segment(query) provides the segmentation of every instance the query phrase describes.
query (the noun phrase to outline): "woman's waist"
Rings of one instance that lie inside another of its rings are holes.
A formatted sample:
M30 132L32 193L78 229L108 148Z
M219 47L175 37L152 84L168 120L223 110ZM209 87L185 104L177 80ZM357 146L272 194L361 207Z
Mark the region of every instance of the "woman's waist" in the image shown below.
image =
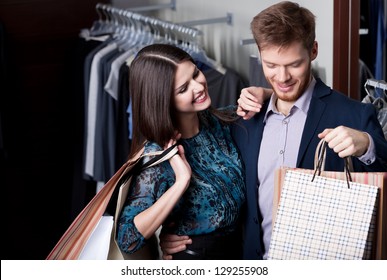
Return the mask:
M196 236L203 236L214 237L227 236L235 234L239 230L238 223L236 220L235 223L230 224L226 226L220 227L211 226L204 227L203 225L198 227L199 226L180 225L179 223L175 223L173 228L169 228L167 231L173 234L181 235Z
M195 251L199 248L199 253L203 248L207 250L211 250L215 248L223 249L230 248L234 246L238 247L241 243L242 237L241 231L235 230L230 232L230 231L217 230L217 231L206 233L205 234L189 235L190 239L192 240L192 244L188 246L189 249Z

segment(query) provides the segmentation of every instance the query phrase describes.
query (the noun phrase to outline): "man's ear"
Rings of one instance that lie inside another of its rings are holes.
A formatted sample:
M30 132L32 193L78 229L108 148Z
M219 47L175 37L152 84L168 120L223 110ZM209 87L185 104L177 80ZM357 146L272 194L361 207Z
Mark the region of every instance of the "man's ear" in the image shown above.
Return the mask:
M315 60L318 54L318 45L317 41L314 41L312 49L310 54L311 58L311 61Z

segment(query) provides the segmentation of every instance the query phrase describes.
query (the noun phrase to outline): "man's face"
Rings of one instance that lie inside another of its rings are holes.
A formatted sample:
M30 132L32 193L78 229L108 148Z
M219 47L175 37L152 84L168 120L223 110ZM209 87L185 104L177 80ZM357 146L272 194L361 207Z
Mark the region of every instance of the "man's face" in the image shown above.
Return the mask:
M312 76L311 71L311 63L317 56L317 45L316 41L311 52L304 48L302 44L298 42L295 42L286 47L268 46L262 50L260 52L264 74L267 80L271 85L279 100L282 101L293 103L301 96L308 86Z

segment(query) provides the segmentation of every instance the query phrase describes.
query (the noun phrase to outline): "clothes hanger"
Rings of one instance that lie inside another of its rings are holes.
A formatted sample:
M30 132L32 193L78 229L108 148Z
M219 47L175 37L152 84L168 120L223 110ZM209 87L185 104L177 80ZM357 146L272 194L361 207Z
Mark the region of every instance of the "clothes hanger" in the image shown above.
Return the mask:
M373 98L381 97L387 100L387 85L386 81L374 79L367 79L364 85L364 88L367 94L368 95ZM368 87L373 87L374 89L373 93L371 94L368 89Z
M92 26L89 30L90 36L94 36L111 35L113 31L112 21L110 17L109 10L110 6L104 4L98 3L96 6L96 11L98 16L98 20L94 21L93 25Z

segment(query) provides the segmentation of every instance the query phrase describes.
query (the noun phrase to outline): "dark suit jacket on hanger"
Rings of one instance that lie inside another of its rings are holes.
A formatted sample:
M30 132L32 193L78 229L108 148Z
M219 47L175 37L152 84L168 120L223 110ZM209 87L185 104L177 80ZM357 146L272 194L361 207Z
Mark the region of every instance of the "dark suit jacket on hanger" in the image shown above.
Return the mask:
M316 135L326 128L333 128L342 125L367 132L371 135L375 144L377 158L375 162L367 166L361 162L356 158L352 158L354 170L359 172L374 171L387 171L387 142L384 137L383 132L377 117L375 110L372 105L363 103L353 100L338 92L333 90L326 85L319 79L317 79L309 109L300 145L297 162L297 167L310 169L314 169L314 157L316 148L320 140ZM258 158L264 125L263 120L269 102L266 102L260 113L255 115L252 119L246 121L241 120L239 125L233 125L232 130L233 136L241 152L244 161L246 172L247 200L247 205L244 220L244 259L261 259L263 254L262 249L262 234L260 225L261 221L258 205L258 179L257 168ZM340 158L330 149L327 149L326 162L325 170L336 171L344 171L344 161Z

